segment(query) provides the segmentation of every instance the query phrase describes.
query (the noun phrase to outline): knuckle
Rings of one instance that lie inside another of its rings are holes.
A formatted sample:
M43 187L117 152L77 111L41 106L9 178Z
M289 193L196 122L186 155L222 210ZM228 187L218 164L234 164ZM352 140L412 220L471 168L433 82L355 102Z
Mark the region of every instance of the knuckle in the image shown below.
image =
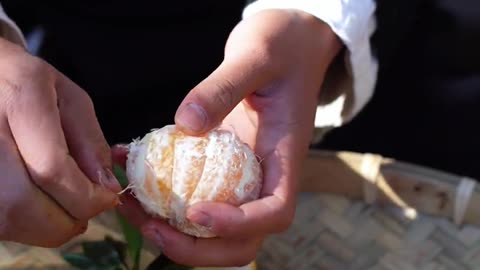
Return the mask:
M85 111L90 111L90 112L94 111L94 104L92 100L86 91L80 90L78 91L68 91L68 94L62 95L58 97L58 105L61 109L64 108L68 108L72 106L75 107L80 107ZM68 90L72 90L74 89L70 89Z
M273 66L273 64L278 57L275 57L275 52L276 50L274 44L271 43L273 42L264 41L263 42L259 42L259 43L258 47L252 49L250 53L251 57L255 57L253 58L256 59L257 63L260 63L260 66Z
M1 100L4 104L14 106L23 97L30 96L32 91L39 89L39 85L46 85L50 81L52 81L52 67L43 60L35 56L27 55L11 65L3 71L5 72L0 79L0 90ZM42 90L46 90L43 87Z
M65 164L64 160L60 157L48 157L43 160L38 162L38 165L34 166L30 168L32 179L37 185L44 188L54 186L60 182L62 175L62 169L63 164Z
M262 42L259 48L256 52L255 57L256 57L261 60L265 63L268 63L273 62L271 61L276 58L274 56L275 54L275 49L272 43L270 42Z
M22 92L22 88L21 84L18 84L11 80L6 78L0 78L0 85L1 101L4 108L12 107L17 99L18 95Z
M265 41L260 43L259 47L252 50L249 57L253 57L255 64L256 62L256 67L259 73L271 75L276 74L278 75L284 69L285 65L281 62L285 57L278 57L278 55L282 55L278 51L275 44L272 44L272 42Z
M52 169L43 171L35 174L37 175L33 177L34 182L40 187L44 188L54 186L59 182L59 174L57 169L53 168Z
M28 55L28 59L25 59L24 64L20 64L15 66L14 77L21 81L30 82L33 80L39 80L43 81L46 79L52 79L51 73L52 75L52 67L42 59L38 57L34 56Z
M27 74L28 75L41 75L39 76L46 74L49 70L49 66L45 61L40 58L33 56L32 55L30 62L25 69L25 71Z
M93 101L86 91L82 90L79 90L76 97L77 98L79 103L82 104L83 107L91 111L93 111L94 107L94 105Z

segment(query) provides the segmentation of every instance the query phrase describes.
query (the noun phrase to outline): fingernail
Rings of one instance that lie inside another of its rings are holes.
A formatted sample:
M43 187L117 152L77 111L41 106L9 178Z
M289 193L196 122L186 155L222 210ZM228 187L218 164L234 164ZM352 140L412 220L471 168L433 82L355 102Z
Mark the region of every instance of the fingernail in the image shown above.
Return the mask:
M162 249L164 248L164 243L163 238L160 232L157 228L148 228L144 230L144 233L147 238L151 240Z
M193 222L199 225L209 228L211 228L212 224L212 220L210 216L207 214L203 212L199 211L193 211L188 214L188 219Z
M206 124L207 120L207 115L204 109L200 106L194 103L189 103L181 109L177 117L177 122L182 126L190 130L195 132L199 132L203 130Z
M107 186L115 191L119 191L122 189L121 188L120 184L115 176L112 171L108 168L104 168L99 180L100 182L100 184L106 184Z

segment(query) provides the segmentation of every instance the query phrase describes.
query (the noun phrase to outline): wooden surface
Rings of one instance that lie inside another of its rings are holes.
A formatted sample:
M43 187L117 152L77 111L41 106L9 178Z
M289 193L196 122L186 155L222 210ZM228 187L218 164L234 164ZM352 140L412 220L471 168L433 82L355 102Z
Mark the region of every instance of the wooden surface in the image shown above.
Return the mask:
M377 187L377 204L388 204L415 209L421 212L451 219L453 214L455 195L462 176L456 175L383 157L377 181L383 184ZM301 180L300 191L317 192L335 194L349 198L364 200L364 186L368 179L361 173L362 162L365 155L357 153L343 152L311 151L304 165L303 175ZM480 189L476 187L467 208L464 220L466 224L480 225L480 214L478 210L480 203Z
M480 211L477 211L480 199L477 188L473 194L465 216L465 225L457 226L451 222L456 189L462 177L388 159L382 159L379 173L375 177L377 181L377 198L374 205L365 203L365 183L372 180L365 176L362 167L365 155L356 153L342 152L327 152L313 151L305 163L300 188L301 194L294 223L288 231L268 238L258 254L257 262L259 270L304 269L346 269L396 270L423 269L427 270L458 269L480 269L480 232L476 225L480 225ZM117 238L122 238L117 232L118 226L110 213L105 213L92 222L87 232L59 249L45 249L0 242L0 270L35 269L73 269L65 264L59 254L66 251L74 251L80 241L101 239L107 234ZM155 256L155 252L144 251L143 266L147 265Z

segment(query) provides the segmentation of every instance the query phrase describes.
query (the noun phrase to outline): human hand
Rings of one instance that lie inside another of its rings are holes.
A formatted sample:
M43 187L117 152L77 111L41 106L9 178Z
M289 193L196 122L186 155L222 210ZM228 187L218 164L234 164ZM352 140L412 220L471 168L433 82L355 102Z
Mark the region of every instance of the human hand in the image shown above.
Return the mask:
M310 142L318 96L326 69L341 47L340 43L328 26L315 18L299 11L288 10L264 11L243 21L232 31L225 48L225 59L215 71L189 93L177 111L176 124L185 132L192 135L198 135L220 125L224 128L233 130L242 140L250 145L262 160L264 180L261 198L238 207L219 203L200 203L193 206L187 211L187 218L201 225L208 226L219 237L208 239L199 239L180 233L165 223L147 216L133 199L127 198L120 208L123 214L140 227L145 235L161 247L166 256L181 264L196 266L220 266L245 265L252 261L263 240L268 234L280 232L289 226L294 216L296 184L301 164ZM119 157L124 156L121 148L114 148Z
M114 191L121 189L111 172L111 153L97 122L91 100L85 92L59 72L43 61L29 54L22 48L0 38L0 225L0 240L46 247L57 247L85 230L89 219L106 209L114 207L118 199Z

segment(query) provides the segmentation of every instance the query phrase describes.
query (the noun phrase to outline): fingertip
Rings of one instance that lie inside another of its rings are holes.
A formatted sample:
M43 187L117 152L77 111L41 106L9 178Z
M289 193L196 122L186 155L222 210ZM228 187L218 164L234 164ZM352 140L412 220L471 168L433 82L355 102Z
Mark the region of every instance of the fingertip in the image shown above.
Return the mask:
M225 236L236 235L244 230L245 220L245 214L240 208L224 203L219 203L205 202L196 204L189 208L186 215L189 221L202 226L207 227L217 236Z
M112 192L116 193L121 192L122 188L118 180L110 168L104 168L99 174L97 182L100 186L105 187Z
M182 131L188 134L195 135L201 134L203 132L208 128L208 122L209 118L207 112L203 107L196 103L190 102L186 102L185 104L181 104L175 116L175 123L178 128Z
M119 201L118 195L110 190L101 186L95 184L93 185L95 197L97 197L90 201L92 201L97 202L95 206L97 210L94 214L93 216L102 212L106 210L110 210L115 208L118 205Z
M119 143L114 145L111 147L112 152L120 154L127 154L129 150L129 144L123 143Z
M192 210L187 213L187 219L191 222L204 227L209 228L211 229L213 226L213 220L212 216L207 213L202 211Z
M123 169L125 169L126 165L127 157L129 152L129 148L128 144L116 144L111 147L111 152L113 163L119 166Z

